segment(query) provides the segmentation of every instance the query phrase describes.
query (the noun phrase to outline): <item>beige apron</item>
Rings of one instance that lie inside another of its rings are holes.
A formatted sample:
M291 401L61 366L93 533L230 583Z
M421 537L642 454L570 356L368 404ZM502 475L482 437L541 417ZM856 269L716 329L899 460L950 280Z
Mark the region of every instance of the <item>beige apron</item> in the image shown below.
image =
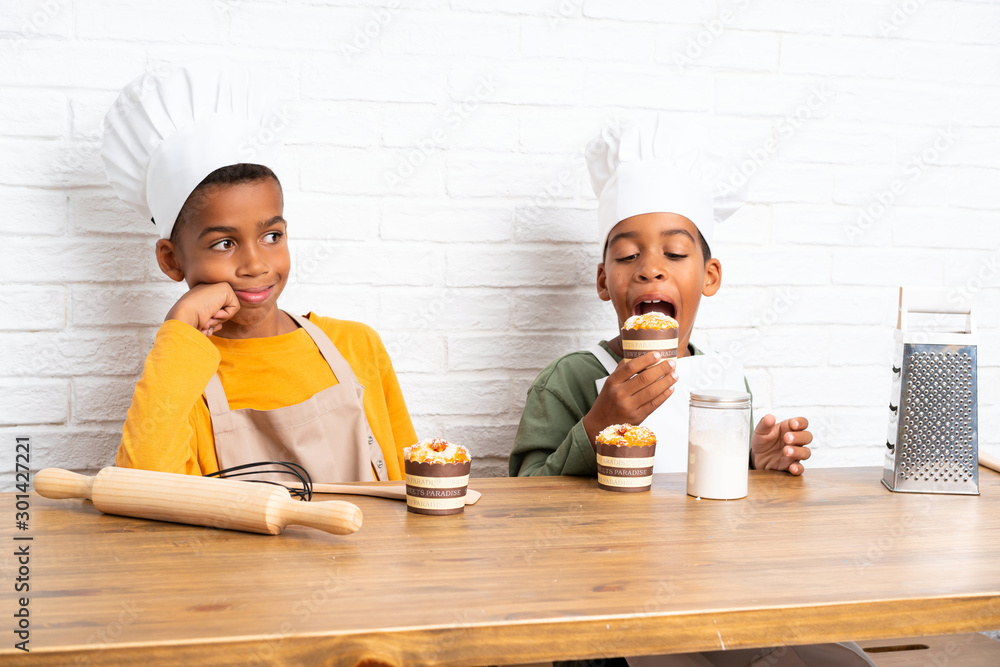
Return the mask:
M326 483L383 480L388 478L382 451L368 423L362 400L364 389L347 362L326 334L305 317L289 315L309 334L338 380L337 384L321 391L299 404L268 410L243 409L231 411L219 377L215 374L206 387L205 394L211 417L218 463L222 469L244 464L266 461L287 461L300 464L308 471L313 481Z

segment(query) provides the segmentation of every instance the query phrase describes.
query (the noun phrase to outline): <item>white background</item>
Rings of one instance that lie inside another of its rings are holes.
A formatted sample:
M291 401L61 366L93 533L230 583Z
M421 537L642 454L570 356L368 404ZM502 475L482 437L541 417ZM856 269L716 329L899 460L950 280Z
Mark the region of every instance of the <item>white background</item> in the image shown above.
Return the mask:
M1000 383L1000 224L1000 4L968 1L855 1L428 0L375 2L224 0L5 0L0 7L0 428L12 453L14 435L32 436L32 466L89 470L111 465L132 389L157 327L183 289L161 275L154 261L152 226L118 201L106 184L98 153L102 118L120 88L145 70L201 58L250 62L283 102L280 123L288 126L283 176L295 265L282 307L367 322L380 331L394 359L418 433L468 443L476 457L476 475L503 474L527 388L548 361L614 334L614 313L597 299L593 285L599 251L593 197L582 158L583 148L605 123L640 109L715 116L745 157L752 203L718 231L714 250L724 265L724 288L702 306L694 341L720 349L741 345L758 412L809 416L817 439L812 466L881 465L885 435L897 285L940 286L977 295L980 310L979 385L981 446L1000 446L997 387ZM13 453L0 458L0 471L13 469Z

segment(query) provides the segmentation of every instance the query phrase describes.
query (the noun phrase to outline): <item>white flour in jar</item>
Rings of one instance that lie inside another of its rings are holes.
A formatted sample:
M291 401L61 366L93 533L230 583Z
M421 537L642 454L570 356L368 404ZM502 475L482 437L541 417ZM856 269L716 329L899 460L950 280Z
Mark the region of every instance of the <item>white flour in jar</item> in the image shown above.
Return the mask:
M726 409L698 407L692 402L689 432L687 495L703 498L725 500L744 498L748 491L748 478L750 431L749 406L745 409Z

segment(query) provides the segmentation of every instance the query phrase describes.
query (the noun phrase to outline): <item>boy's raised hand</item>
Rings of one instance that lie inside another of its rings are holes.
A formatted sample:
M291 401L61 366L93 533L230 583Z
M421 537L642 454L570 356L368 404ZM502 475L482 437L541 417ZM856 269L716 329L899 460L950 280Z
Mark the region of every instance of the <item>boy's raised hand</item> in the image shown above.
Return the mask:
M601 430L613 424L625 423L637 425L642 423L651 413L671 396L677 378L675 361L669 360L656 366L662 357L659 352L650 352L640 357L622 361L610 375L590 410L583 418L584 427L593 445Z
M194 327L209 337L216 331L240 309L239 301L231 286L227 282L211 284L199 284L192 288L177 301L167 314L165 321L173 319L184 322Z
M801 475L804 471L804 466L801 462L811 457L811 450L807 447L812 441L812 435L808 430L808 420L800 417L783 421L778 423L773 415L767 414L760 420L751 437L751 450L755 469L761 470L784 470L793 475Z

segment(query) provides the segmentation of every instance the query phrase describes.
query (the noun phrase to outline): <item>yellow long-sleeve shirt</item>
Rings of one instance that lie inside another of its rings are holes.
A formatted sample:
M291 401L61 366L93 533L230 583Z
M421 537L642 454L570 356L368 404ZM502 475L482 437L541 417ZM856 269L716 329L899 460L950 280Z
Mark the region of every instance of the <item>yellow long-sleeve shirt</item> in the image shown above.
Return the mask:
M303 329L272 337L245 339L210 338L185 323L170 319L160 327L133 394L116 459L117 466L199 475L219 470L210 415L203 393L212 375L218 373L231 409L274 409L300 403L338 381L307 332ZM391 361L377 333L365 324L322 317L309 312L307 318L325 332L340 351L364 388L363 403L369 424L382 449L390 479L402 479L403 447L416 443L416 436Z

